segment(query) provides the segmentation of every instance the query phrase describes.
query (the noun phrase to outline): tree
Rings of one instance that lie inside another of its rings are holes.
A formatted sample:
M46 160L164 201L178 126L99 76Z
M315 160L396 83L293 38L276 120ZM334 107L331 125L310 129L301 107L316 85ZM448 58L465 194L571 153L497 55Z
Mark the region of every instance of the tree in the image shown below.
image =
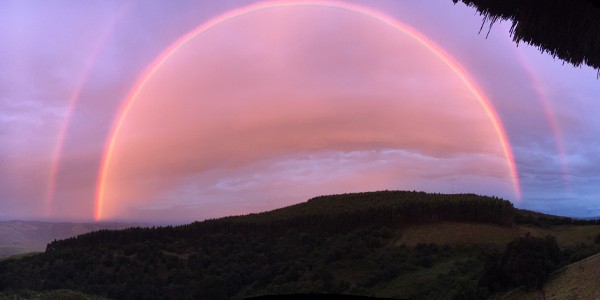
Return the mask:
M513 286L523 287L526 289L541 289L551 273L560 265L560 251L554 236L547 236L544 238L539 238L527 235L513 241L508 244L501 263L508 279L509 279Z
M544 238L533 237L528 234L527 235L514 240L507 245L505 252L501 255L494 253L489 254L485 263L483 273L479 281L479 285L485 287L492 292L497 292L505 289L509 287L520 287L527 290L537 289L541 289L549 277L550 273L557 269L561 263L561 253L555 238L551 235Z

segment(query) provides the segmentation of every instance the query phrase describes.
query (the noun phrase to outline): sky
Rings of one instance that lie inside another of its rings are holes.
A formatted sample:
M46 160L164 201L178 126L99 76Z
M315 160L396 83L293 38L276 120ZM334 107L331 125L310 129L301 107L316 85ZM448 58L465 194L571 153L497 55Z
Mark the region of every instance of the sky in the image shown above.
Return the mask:
M473 193L504 198L521 208L574 217L600 217L600 145L596 140L600 133L600 85L596 71L588 67L574 67L523 43L516 46L509 34L510 23L499 22L479 33L483 19L474 9L448 1L182 1L11 1L0 3L0 219L103 221L133 221L177 223L264 211L301 202L318 195L379 190L418 190L440 193Z

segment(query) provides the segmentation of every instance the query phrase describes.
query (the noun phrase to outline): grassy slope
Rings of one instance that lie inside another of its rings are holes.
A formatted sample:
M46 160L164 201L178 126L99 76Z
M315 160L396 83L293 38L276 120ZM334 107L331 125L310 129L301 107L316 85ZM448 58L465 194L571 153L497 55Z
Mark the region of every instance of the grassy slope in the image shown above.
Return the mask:
M558 300L567 299L600 299L600 253L581 261L574 263L557 272L553 277L544 287L545 295L548 300L554 299ZM538 299L538 294L535 292L528 293L520 291L514 291L503 299L512 300Z
M592 244L596 235L600 232L600 225L587 225L583 226L569 225L564 225L552 226L548 228L542 228L529 225L521 225L520 228L521 235L528 232L535 236L553 235L557 238L557 242L562 246L575 245L579 243Z
M498 246L503 247L516 236L523 236L527 233L539 237L543 237L547 235L551 235L555 236L560 246L571 246L579 243L592 244L595 236L600 232L600 225L588 225L584 226L568 225L558 225L545 228L526 224L524 225L516 225L512 228L503 227L490 224L445 222L439 223L419 225L409 227L402 231L396 242L397 245L405 244L410 246L422 243L430 243L456 245L477 245Z
M376 291L372 296L396 298L410 297L419 289L415 287L432 284L436 278L449 274L458 267L469 265L469 261L481 247L494 248L501 250L516 236L524 236L527 232L534 236L543 237L547 235L554 235L561 247L575 245L580 243L593 244L593 239L600 231L600 225L577 226L573 225L560 225L543 228L530 225L516 225L512 228L489 224L450 222L414 225L398 229L393 233L393 237L387 247L399 247L406 246L413 247L419 244L428 243L464 247L472 247L474 253L464 250L453 253L451 257L442 262L436 263L430 268L422 268L403 274L391 281L383 284L375 285L372 290ZM334 270L336 277L343 277L364 276L365 270L360 267ZM514 299L538 299L536 293L523 293L516 290L510 297L526 297ZM600 256L595 262L599 265L595 270L600 273ZM561 296L547 299L566 299L563 294L558 294ZM595 276L599 279L595 284L600 286L600 276ZM594 287L592 285L584 285L583 289ZM582 297L573 299L598 299ZM582 294L588 295L591 291L586 291ZM549 291L546 296L551 296ZM596 289L600 291L600 287Z
M402 245L413 246L422 243L433 243L442 245L446 244L451 245L484 245L496 247L505 245L514 238L514 229L490 224L465 223L451 222L438 223L419 225L409 227L402 231L399 237L396 241L396 245Z
M412 246L422 243L429 243L481 247L492 247L502 250L516 236L522 236L528 233L534 236L543 237L547 235L555 236L561 248L567 246L574 246L581 243L589 245L594 244L594 238L600 231L600 225L588 225L584 226L568 225L557 225L544 228L527 224L523 225L516 225L512 228L508 228L489 224L445 222L446 223L427 224L412 226L398 232L395 241L396 246L404 245ZM557 272L554 278L545 287L546 299L600 299L600 254L593 257L571 265L562 272ZM447 273L453 265L469 258L458 256L446 263L434 265L432 269L424 269L406 276L401 276L390 284L381 287L378 296L391 297L402 296L397 292L402 290L411 291L410 287L430 281L437 276ZM516 290L505 297L501 296L497 299L511 299L515 300L534 299L539 299L536 292L527 293Z

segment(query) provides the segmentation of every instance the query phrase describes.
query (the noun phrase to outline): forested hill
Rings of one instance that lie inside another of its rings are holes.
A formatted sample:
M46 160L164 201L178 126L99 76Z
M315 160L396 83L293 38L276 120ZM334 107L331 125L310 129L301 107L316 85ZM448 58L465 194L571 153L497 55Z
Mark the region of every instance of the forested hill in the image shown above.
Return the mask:
M514 209L511 202L494 197L479 196L474 194L434 194L422 192L394 191L380 191L315 197L306 202L267 212L208 220L180 226L171 226L155 228L132 228L125 230L104 230L50 243L46 249L53 250L66 247L89 246L105 243L131 243L151 240L170 241L175 239L193 240L204 234L225 233L246 233L269 234L284 233L289 230L314 231L337 233L347 232L362 227L379 227L383 226L394 227L445 221L484 223L489 223L504 226L510 226L514 218Z
M581 221L514 209L511 203L505 200L468 194L447 195L418 192L384 191L316 197L306 202L268 212L208 220L180 226L102 230L50 243L44 253L0 262L0 299L32 295L80 295L88 294L115 299L235 299L266 295L326 293L331 294L361 295L407 299L483 299L516 287L539 288L552 271L600 251L600 226L594 221Z
M272 294L309 293L333 293L404 298L461 298L485 295L486 290L478 286L478 278L483 270L481 248L472 243L438 244L406 241L411 235L407 230L438 224L449 226L452 233L465 230L477 236L483 236L484 244L504 244L488 230L498 231L502 236L512 236L515 210L510 202L501 199L467 194L448 195L419 192L384 191L317 197L303 203L267 212L202 221L186 225L151 228L133 228L122 230L102 230L50 243L45 253L19 259L0 261L0 294L18 290L35 291L41 293L65 289L117 299L204 299L241 298Z

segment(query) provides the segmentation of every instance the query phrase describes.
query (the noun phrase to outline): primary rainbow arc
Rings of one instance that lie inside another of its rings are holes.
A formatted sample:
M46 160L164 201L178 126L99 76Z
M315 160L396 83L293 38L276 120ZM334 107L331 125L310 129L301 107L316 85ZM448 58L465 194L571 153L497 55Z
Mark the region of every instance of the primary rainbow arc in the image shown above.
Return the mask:
M352 4L330 1L303 1L295 2L262 2L242 8L229 11L212 19L186 34L182 36L153 61L134 85L119 111L108 136L99 171L94 208L94 219L99 220L104 218L103 211L107 172L115 145L117 136L120 131L126 117L140 92L149 80L172 55L193 38L220 24L244 15L263 10L281 7L312 6L333 8L348 11L368 17L383 23L407 35L417 41L444 63L461 81L477 100L492 123L498 137L504 155L507 161L508 168L516 198L520 200L521 193L517 170L513 155L507 135L497 114L489 100L461 66L438 46L414 29L380 12Z

